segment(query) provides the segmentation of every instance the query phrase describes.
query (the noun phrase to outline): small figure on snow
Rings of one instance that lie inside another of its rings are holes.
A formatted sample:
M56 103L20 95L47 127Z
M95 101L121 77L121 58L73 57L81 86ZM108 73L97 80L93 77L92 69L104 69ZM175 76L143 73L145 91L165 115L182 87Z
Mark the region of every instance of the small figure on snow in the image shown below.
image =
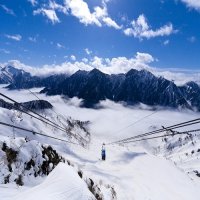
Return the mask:
M103 143L101 152L102 158L103 161L104 159L105 161L106 157L105 144Z

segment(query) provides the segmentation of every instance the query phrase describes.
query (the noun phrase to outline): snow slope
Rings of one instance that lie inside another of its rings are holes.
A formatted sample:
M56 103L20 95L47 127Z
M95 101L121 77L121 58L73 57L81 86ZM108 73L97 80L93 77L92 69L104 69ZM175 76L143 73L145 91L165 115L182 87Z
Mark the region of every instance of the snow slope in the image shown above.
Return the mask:
M87 187L86 183L80 179L80 178L77 173L73 170L71 166L69 166L66 164L60 163L41 184L30 189L28 189L20 194L15 196L12 200L19 200L23 199L32 200L39 199L48 200L64 200L69 199L78 200L82 199L83 200L91 200L95 199L94 197ZM33 194L35 195L30 195Z
M83 200L94 197L89 191L84 180L92 179L97 183L103 195L103 200L110 200L115 199L115 191L118 200L199 200L200 192L200 182L198 178L191 179L186 170L178 165L174 164L174 160L168 155L166 160L166 154L161 153L157 156L153 155L151 151L163 142L160 140L132 145L120 146L116 145L106 146L107 155L107 159L104 163L100 159L100 152L102 143L136 135L155 128L160 128L162 124L166 126L199 117L200 114L187 111L179 112L170 110L166 111L162 110L129 128L124 128L141 118L154 112L148 108L144 109L140 108L125 108L121 105L110 102L103 102L104 109L97 110L82 108L78 107L80 101L77 99L67 101L58 96L52 97L47 97L42 94L38 94L42 99L47 100L54 106L55 111L63 115L72 117L81 120L91 120L90 129L92 136L91 145L86 149L81 148L78 146L70 145L37 136L31 136L30 139L38 140L42 143L52 145L60 155L70 161L74 165L75 169L63 164L59 165L46 178L44 177L37 183L26 184L25 186L17 188L12 184L0 185L0 199L4 199L9 200L14 199L18 200L23 199L65 199L78 199ZM62 138L66 139L67 137L55 131L50 132L50 129L42 124L32 120L23 115L23 124L32 128L39 128L52 135L52 136L57 134ZM24 99L33 101L34 97L24 90L20 91L7 91L4 89L0 89L3 92L19 101ZM12 130L7 129L0 127L1 132L0 139L2 141L12 139ZM8 113L1 109L0 116L0 120L9 120ZM83 179L81 180L76 173L77 169L83 171ZM15 137L23 137L28 133L16 133ZM183 151L179 148L173 154L178 155L177 153ZM192 149L186 148L188 152ZM199 164L197 159L195 165ZM192 168L195 167L191 161Z
M173 161L175 165L181 169L190 176L194 180L199 182L200 178L200 136L198 132L190 136L188 135L182 135L178 136L170 137L164 140L160 141L159 145L155 150L156 154L164 157L169 160Z
M169 161L164 158L155 156L150 154L142 147L136 147L131 146L127 147L115 146L107 146L107 160L104 162L98 160L99 156L96 150L98 142L95 142L95 145L92 145L90 150L87 155L81 154L81 159L71 157L70 159L74 162L79 164L82 170L86 173L91 177L97 179L114 187L117 192L118 199L123 200L130 200L134 199L139 200L169 200L173 199L178 200L199 200L200 191L199 189L200 183L192 181L190 177L185 173L176 167L173 162ZM86 157L83 162L83 157Z

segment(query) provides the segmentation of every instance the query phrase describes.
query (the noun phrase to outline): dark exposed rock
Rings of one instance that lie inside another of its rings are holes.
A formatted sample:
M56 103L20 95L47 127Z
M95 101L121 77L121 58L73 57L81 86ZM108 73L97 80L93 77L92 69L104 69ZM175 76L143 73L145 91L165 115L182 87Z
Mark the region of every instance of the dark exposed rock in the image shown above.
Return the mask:
M22 103L19 104L26 108L33 110L37 110L50 109L54 107L47 101L43 100L35 100L31 101Z
M9 110L13 108L14 109L21 108L19 109L25 110L29 110L29 109L33 110L37 110L52 109L53 107L48 101L42 100L35 100L21 103L17 104L16 103L14 104L7 102L2 99L0 99L0 107L4 108L9 109Z
M13 104L10 103L5 101L2 99L0 99L0 107L8 109L12 109L13 105Z
M184 85L185 86L180 87L181 92L182 92L184 97L190 102L191 106L195 108L199 111L200 111L200 88L198 84L194 82L189 82Z

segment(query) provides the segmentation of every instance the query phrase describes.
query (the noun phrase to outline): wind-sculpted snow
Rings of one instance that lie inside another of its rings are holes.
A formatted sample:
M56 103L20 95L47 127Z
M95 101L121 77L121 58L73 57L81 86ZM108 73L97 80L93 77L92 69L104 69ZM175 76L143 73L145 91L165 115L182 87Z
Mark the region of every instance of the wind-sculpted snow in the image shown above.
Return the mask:
M95 200L95 198L91 192L89 190L86 183L83 181L73 169L72 167L68 166L65 164L59 164L53 171L41 184L30 189L20 194L13 198L13 200L20 200L24 199L31 200L39 199L48 200L64 200L68 199L75 200ZM30 195L30 194L34 194L35 195Z

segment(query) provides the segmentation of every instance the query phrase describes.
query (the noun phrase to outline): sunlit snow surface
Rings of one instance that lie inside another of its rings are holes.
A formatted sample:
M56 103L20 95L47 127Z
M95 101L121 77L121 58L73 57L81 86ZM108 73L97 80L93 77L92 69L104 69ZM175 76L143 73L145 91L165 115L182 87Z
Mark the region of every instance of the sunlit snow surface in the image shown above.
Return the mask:
M160 140L146 142L122 146L112 145L106 147L107 159L104 163L100 160L101 144L136 135L141 134L154 128L159 128L163 125L166 126L200 117L200 114L189 111L185 111L179 112L170 110L166 111L162 110L128 128L124 128L155 111L143 107L126 108L119 104L116 104L109 101L102 102L103 108L98 110L82 108L78 107L80 100L76 99L68 100L64 100L59 96L46 96L42 94L37 94L41 98L47 100L53 105L56 112L73 118L87 121L91 121L90 130L92 137L91 143L88 149L84 149L78 146L70 145L37 136L32 136L31 139L40 140L41 143L51 144L61 155L71 161L76 166L82 170L85 176L91 178L100 184L107 184L114 186L118 200L162 200L199 200L200 194L200 183L198 177L192 178L187 174L188 166L194 168L200 165L197 154L193 162L188 158L184 161L182 157L182 165L180 161L180 154L184 154L187 151L191 151L192 147L182 147L184 153L179 149L174 150L173 154L169 154L164 151L154 156L154 147L163 144ZM92 196L85 184L78 176L72 168L66 165L61 164L47 177L37 181L28 184L22 187L18 187L13 184L0 185L0 199L10 200L17 199L49 199L54 200L75 199L90 199ZM19 91L8 91L2 88L1 92L21 102L35 99L35 97L25 90ZM44 125L23 114L23 121L19 125L32 128L41 129L51 135L56 135L55 131L50 133L50 129ZM11 140L7 136L12 137L13 131L4 127L0 127L1 134L0 141ZM0 120L10 122L10 111L4 109L0 109ZM106 187L104 193L104 198L110 200L111 196L107 192ZM16 133L16 136L24 136L29 133L20 134ZM198 149L200 142L197 141L195 149ZM33 89L33 91L38 93L39 89ZM63 135L59 133L59 136L65 139ZM191 128L197 128L197 125Z

